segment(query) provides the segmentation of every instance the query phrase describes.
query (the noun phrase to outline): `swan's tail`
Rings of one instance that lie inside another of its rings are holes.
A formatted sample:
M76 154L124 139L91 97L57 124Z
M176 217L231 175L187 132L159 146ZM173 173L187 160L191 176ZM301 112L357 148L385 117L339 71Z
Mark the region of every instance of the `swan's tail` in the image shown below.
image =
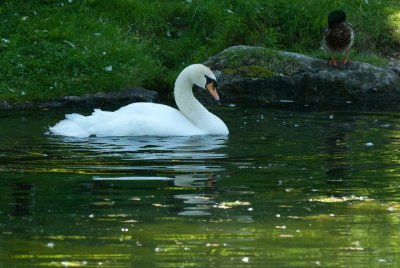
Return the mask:
M91 116L85 116L75 113L71 114L67 114L65 119L61 121L49 129L52 134L65 136L76 137L88 137L96 133L93 128L94 126L98 125L98 120L100 116L103 116L110 112L105 112L98 109L95 109Z

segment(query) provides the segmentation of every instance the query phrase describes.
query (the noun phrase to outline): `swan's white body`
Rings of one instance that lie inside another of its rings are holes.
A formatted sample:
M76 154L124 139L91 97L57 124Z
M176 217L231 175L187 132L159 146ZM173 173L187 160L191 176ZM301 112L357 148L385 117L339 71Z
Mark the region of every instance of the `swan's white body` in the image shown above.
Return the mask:
M175 100L179 110L165 105L152 103L134 103L123 107L116 111L112 112L96 110L89 116L85 116L77 114L67 114L66 119L61 121L49 129L53 134L73 137L106 136L186 136L212 134L225 135L229 133L228 129L223 121L206 109L194 96L192 91L193 83L204 88L210 79L215 82L215 75L206 67L199 64L195 64L189 66L182 71L176 80L174 90ZM211 94L216 98L219 98L214 87L214 91L210 90Z

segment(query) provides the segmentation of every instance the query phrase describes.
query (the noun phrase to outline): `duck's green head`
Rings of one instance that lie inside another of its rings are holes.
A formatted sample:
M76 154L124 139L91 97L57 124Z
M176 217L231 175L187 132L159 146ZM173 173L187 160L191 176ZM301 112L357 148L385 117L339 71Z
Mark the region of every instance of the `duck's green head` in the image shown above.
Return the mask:
M328 23L329 27L337 23L341 23L345 21L346 19L346 13L344 11L340 10L335 10L330 13L328 17Z

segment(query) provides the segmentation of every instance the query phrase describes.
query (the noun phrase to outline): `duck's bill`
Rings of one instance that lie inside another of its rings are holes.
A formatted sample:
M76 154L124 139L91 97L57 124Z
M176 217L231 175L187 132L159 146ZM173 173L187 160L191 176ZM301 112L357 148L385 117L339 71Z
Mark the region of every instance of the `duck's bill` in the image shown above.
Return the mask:
M215 86L214 83L210 82L212 83L208 83L206 86L207 89L214 98L215 100L219 101L220 98L218 94Z

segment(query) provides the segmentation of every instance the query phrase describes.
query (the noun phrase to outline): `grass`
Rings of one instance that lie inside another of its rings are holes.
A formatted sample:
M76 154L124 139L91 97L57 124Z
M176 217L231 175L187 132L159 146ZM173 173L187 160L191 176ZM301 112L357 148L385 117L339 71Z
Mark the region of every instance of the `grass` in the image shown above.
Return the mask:
M351 49L349 53L349 57L351 61L356 61L368 63L376 66L383 67L387 66L388 62L389 62L387 58L383 57L382 53L379 55L372 52L358 52L353 49ZM321 51L317 51L309 52L308 55L317 58L323 59L327 59L331 56L330 55L324 51L320 50ZM336 53L335 58L343 62L345 58L345 54L343 53L341 54L337 54Z
M314 0L303 1L281 0L270 1L264 0L167 0L37 0L33 1L5 0L0 3L0 100L16 101L46 99L62 95L72 95L119 90L130 85L139 86L164 92L171 89L177 73L188 64L200 62L232 45L244 44L303 53L319 57L327 57L320 49L321 33L327 22L327 14L334 9L342 9L347 12L349 21L356 30L356 39L351 55L354 60L366 61L378 65L385 65L383 56L400 48L400 13L397 0L357 0L353 1L337 0L326 1ZM276 70L260 70L256 65L251 72L262 75L272 75Z

